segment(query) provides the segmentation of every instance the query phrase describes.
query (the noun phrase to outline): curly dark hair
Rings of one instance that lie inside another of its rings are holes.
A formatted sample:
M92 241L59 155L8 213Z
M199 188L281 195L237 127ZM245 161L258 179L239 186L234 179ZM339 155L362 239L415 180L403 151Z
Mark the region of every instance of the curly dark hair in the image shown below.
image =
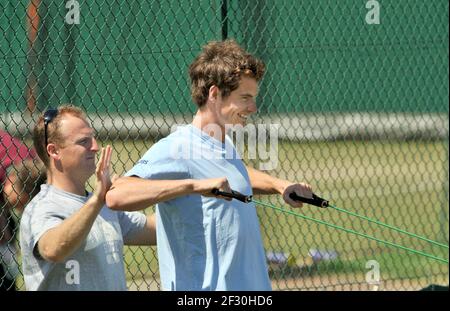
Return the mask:
M239 83L243 75L255 78L259 82L263 77L265 70L265 64L260 60L246 51L233 40L231 39L224 41L213 41L204 46L202 51L189 67L189 75L191 82L191 94L194 101L198 107L202 107L206 103L210 87L214 85L218 87L221 92L221 96L226 97L233 91L239 87Z

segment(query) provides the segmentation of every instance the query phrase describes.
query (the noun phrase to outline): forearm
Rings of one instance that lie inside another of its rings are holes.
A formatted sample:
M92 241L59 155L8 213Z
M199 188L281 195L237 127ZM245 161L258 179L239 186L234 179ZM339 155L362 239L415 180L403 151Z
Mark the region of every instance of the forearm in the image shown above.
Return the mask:
M104 201L91 197L82 208L57 226L47 231L40 239L38 243L38 249L41 256L45 259L52 262L61 262L76 251L85 240L89 233L95 220L104 204Z
M274 177L248 166L247 165L247 170L249 175L250 181L254 194L282 194L286 188L288 186L293 183Z
M106 203L108 207L115 210L134 211L141 210L157 203L173 199L177 197L190 194L195 193L195 185L194 180L190 179L178 180L151 180L134 177L123 177L116 180L106 195Z

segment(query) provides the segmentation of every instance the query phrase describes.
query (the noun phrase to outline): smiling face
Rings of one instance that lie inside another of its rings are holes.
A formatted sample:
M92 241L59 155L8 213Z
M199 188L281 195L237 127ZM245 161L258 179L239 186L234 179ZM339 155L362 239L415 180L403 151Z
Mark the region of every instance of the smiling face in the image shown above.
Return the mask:
M58 164L61 170L66 174L70 174L82 180L87 179L95 172L96 164L95 165L96 154L99 150L97 142L94 136L94 131L86 121L78 117L67 114L62 117L60 124L60 132L63 139L64 143L60 145L58 144L54 146L56 152L51 156Z
M217 96L217 100L215 106L216 108L217 124L223 128L228 124L231 125L240 125L245 126L250 115L257 112L256 100L255 100L258 93L258 83L253 77L242 76L238 88L230 93L226 98L222 98L220 94Z

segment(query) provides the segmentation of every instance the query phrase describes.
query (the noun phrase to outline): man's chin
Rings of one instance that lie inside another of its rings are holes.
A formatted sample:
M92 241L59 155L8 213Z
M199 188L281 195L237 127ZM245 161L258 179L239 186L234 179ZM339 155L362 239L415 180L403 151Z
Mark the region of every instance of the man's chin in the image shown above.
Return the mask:
M88 165L90 166L86 167L86 174L87 178L89 178L93 176L95 174L96 166Z

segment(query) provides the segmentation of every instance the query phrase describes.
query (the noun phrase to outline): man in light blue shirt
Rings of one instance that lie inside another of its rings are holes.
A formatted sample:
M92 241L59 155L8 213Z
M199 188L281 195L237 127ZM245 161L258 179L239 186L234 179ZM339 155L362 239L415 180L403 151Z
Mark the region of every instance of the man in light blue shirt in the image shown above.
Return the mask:
M222 42L212 42L205 46L202 52L191 65L189 72L192 84L192 97L199 108L191 125L180 127L170 135L156 143L126 175L115 182L106 196L107 205L111 208L131 211L143 209L157 203L157 243L162 289L167 290L271 290L271 286L255 207L253 203L245 203L212 194L214 188L228 193L232 189L246 195L255 193L282 194L286 202L295 207L300 207L301 203L290 200L289 194L293 192L305 197L312 197L311 186L301 183L293 183L276 178L252 168L246 167L226 131L228 125L245 125L248 116L257 111L255 100L258 92L258 84L264 73L264 64L241 48L235 41L229 40Z

